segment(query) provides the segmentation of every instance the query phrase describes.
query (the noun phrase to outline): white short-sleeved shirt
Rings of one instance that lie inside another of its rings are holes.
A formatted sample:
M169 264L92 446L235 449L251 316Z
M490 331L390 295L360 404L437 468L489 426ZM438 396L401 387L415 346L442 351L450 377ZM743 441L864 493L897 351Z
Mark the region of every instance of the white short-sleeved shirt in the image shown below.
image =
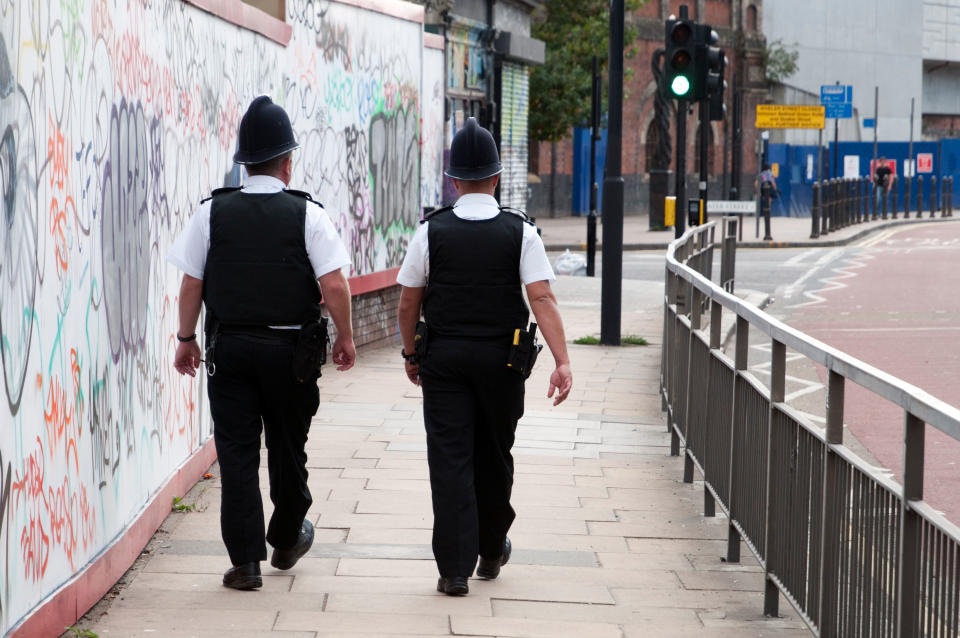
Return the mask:
M315 202L307 200L305 226L305 240L308 256L316 277L350 266L351 260L332 222L324 209ZM192 277L202 280L210 244L210 223L211 199L201 203L166 257L167 261ZM283 190L286 184L274 177L264 175L248 176L242 191L249 194L270 194Z
M543 243L534 226L524 223L520 262L520 279L525 286L538 281L554 281L556 277L550 264ZM429 274L428 220L418 228L408 248L406 256L397 276L397 282L402 286L419 288L426 286ZM461 196L454 205L453 213L463 220L484 220L493 218L500 213L500 208L495 198L489 195L472 193Z

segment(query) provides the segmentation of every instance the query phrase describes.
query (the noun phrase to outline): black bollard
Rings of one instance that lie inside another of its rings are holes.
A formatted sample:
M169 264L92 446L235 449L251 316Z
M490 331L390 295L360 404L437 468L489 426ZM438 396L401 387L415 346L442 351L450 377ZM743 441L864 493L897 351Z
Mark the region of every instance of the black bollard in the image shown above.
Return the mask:
M819 236L819 222L821 201L820 203L821 188L819 182L814 182L812 186L811 232L810 239L817 239Z
M773 239L771 233L771 223L770 219L771 211L771 206L770 187L765 184L761 188L762 211L764 219L764 241L769 241Z
M863 184L863 221L867 223L870 219L870 206L871 180L867 175L862 178Z
M892 176L892 181L891 188L892 192L890 205L892 214L892 219L896 220L898 217L898 182L899 180Z
M923 216L923 208L922 204L923 194L923 178L922 174L917 176L916 198L917 218L922 220Z
M820 235L822 236L828 234L828 221L830 196L831 196L828 183L828 180L822 180L820 189L821 195L820 226L821 224Z
M910 209L911 185L912 179L908 176L904 176L904 218L909 220L910 213Z
M937 192L936 188L937 184L937 180L936 175L931 175L930 180L930 219L934 218L936 214L937 202Z

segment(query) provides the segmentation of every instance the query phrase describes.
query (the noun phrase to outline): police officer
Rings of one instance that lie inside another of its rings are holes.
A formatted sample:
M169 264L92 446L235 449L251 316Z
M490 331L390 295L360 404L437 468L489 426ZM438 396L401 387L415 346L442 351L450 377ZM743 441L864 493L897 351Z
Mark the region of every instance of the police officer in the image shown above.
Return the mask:
M422 387L434 520L432 544L440 575L437 590L450 595L468 594L468 576L495 579L512 553L507 533L516 515L510 504L513 476L512 448L517 423L523 412L524 377L506 366L516 329L526 329L529 313L521 291L524 285L534 314L555 360L547 397L557 394L554 405L561 403L571 391L572 378L561 319L550 284L555 278L536 228L520 213L500 208L494 196L502 168L493 136L470 117L452 141L448 174L460 196L454 205L431 213L415 233L397 278L402 287L398 314L407 377ZM427 352L421 362L415 352L415 332L422 311L429 331Z
M286 112L264 95L253 100L241 121L235 163L246 165L247 179L243 187L219 189L201 203L166 259L184 272L180 291L178 342L174 364L179 373L194 376L202 360L195 333L201 305L206 307L208 393L214 426L214 438L222 474L221 533L233 566L223 576L224 585L238 590L262 587L260 561L266 559L265 539L274 547L270 564L279 569L290 569L313 545L313 526L305 517L312 500L307 484L305 445L310 422L319 405L315 348L311 350L302 331L316 338L322 298L338 330L331 357L341 372L353 367L356 355L352 336L350 288L342 270L351 262L328 215L305 193L285 189L292 172L292 151L298 147ZM265 435L273 512L265 536L263 508L258 483L261 425ZM294 373L294 358L309 352L309 373L298 379Z

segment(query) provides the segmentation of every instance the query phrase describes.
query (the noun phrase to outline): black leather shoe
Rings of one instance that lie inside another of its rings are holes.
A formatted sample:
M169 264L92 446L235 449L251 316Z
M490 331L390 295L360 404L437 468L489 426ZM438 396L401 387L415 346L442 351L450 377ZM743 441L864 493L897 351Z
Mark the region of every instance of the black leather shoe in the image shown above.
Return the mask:
M260 566L259 562L251 562L244 564L232 567L224 573L223 581L224 586L240 590L250 590L262 587L262 580Z
M456 596L468 594L469 590L467 577L457 576L452 577L440 577L437 586L437 591L450 595Z
M302 556L306 554L312 545L314 538L314 529L311 521L304 519L297 541L293 547L288 549L274 549L271 558L271 565L276 568L282 570L287 570L292 568Z
M500 571L500 567L508 563L511 555L512 547L509 537L505 538L502 554L500 557L495 559L487 559L480 557L476 572L477 577L485 579L494 579L498 577Z

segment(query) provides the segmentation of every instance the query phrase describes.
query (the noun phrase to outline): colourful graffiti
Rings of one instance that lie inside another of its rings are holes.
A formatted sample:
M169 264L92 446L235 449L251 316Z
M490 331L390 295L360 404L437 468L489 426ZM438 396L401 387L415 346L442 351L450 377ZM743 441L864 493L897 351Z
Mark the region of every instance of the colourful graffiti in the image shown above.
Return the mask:
M0 408L0 635L98 554L184 461L211 437L203 384L177 375L170 364L176 343L178 272L163 260L202 197L218 186L238 183L240 173L232 162L238 122L251 98L266 93L287 109L302 149L295 154L293 186L310 191L325 206L353 256L353 275L398 266L418 222L422 201L437 203L442 137L442 54L424 64L422 24L384 14L394 0L379 0L376 11L325 0L286 0L286 12L294 35L286 47L182 2L94 0L0 0L0 371L5 399ZM429 95L428 133L424 132L421 92Z

